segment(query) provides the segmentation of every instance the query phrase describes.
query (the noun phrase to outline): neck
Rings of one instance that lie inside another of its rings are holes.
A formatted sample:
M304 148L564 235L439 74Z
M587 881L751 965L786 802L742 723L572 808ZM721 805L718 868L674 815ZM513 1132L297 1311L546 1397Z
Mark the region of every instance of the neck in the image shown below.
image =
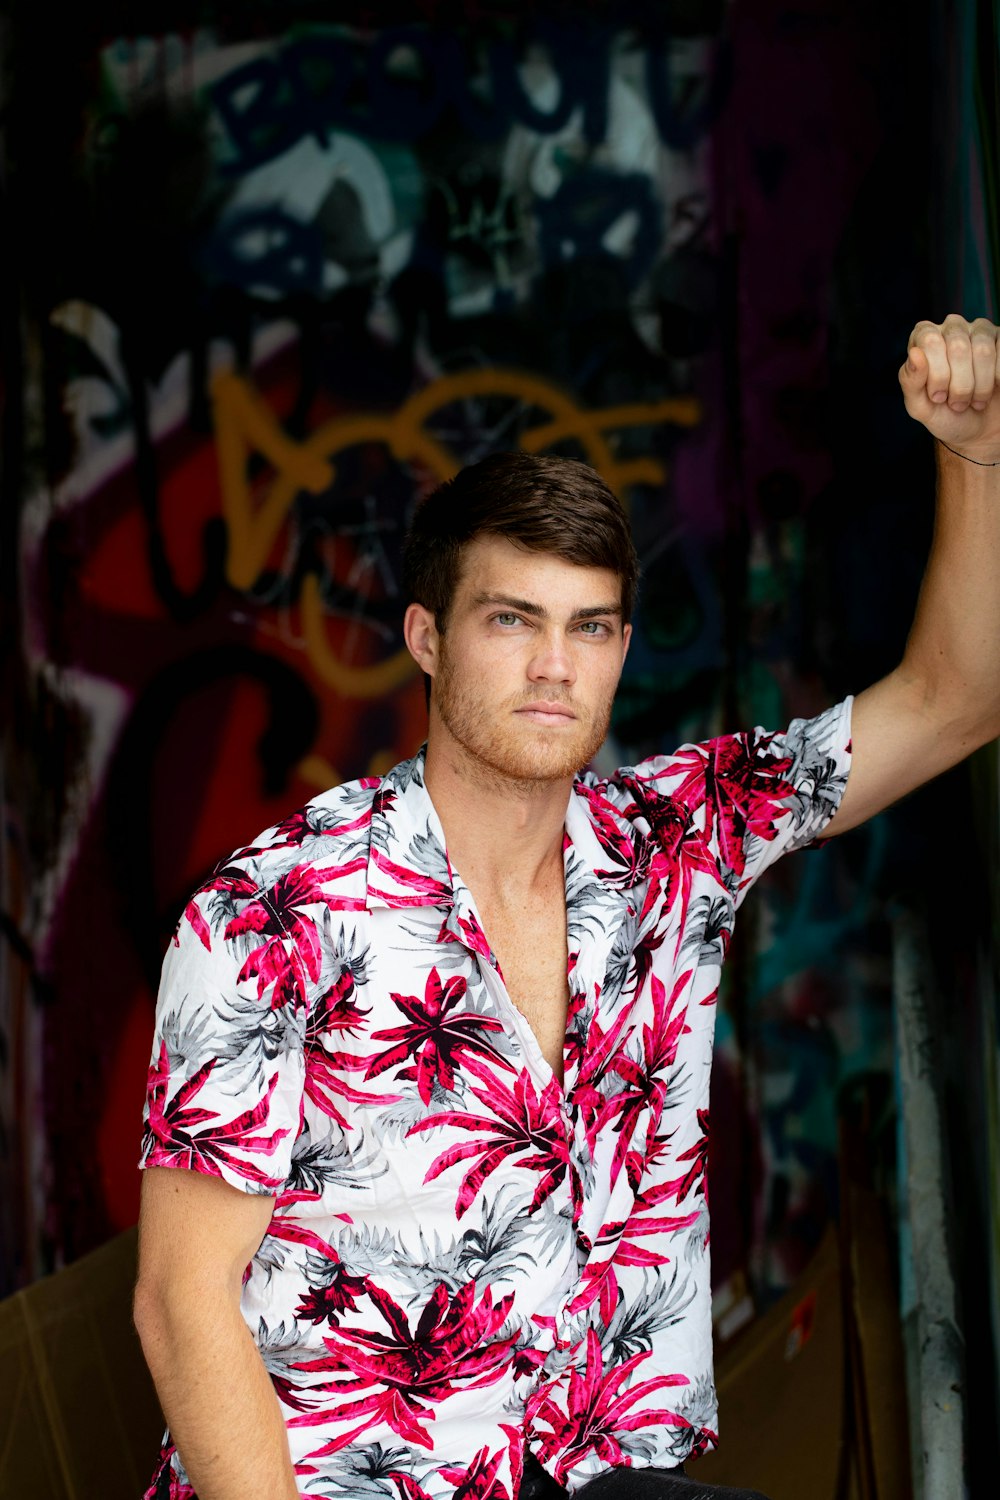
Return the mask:
M470 755L452 740L442 744L429 737L425 768L425 784L442 824L451 862L467 883L488 882L494 886L529 887L543 880L555 867L562 868L562 843L567 806L572 787L572 776L550 781L525 781L505 776Z

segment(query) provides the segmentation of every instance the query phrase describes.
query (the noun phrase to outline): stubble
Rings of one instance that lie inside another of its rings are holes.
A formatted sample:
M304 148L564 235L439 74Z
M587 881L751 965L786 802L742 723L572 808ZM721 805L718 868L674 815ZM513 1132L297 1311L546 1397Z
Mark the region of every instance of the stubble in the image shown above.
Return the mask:
M547 688L544 699L566 703L576 715L569 732L517 719L516 710L541 696L538 692L518 695L499 703L490 701L487 689L477 682L462 679L442 638L437 672L432 686L432 701L442 722L461 754L465 770L484 782L526 792L535 787L570 779L592 759L607 737L614 691L591 713L576 700Z

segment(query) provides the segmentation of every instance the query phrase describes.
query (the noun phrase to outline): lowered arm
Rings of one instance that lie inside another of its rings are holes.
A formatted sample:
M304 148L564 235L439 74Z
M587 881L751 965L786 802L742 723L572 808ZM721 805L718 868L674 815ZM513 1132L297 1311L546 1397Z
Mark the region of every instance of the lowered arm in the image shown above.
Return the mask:
M242 1274L267 1229L275 1199L244 1194L217 1178L181 1168L152 1167L144 1173L139 1234L139 1274L134 1307L136 1328L173 1438L200 1500L297 1500L298 1491L281 1410L269 1376L240 1309Z

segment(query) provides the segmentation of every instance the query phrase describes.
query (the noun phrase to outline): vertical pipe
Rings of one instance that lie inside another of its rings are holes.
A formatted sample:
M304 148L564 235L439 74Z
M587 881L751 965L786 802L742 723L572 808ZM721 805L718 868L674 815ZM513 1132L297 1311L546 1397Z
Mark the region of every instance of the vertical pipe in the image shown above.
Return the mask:
M934 1064L936 1047L930 1022L930 966L922 924L911 910L899 913L893 924L893 979L905 1163L903 1189L908 1208L916 1330L915 1389L909 1390L910 1414L915 1435L916 1485L924 1500L952 1500L964 1492L963 1437L964 1342L958 1323L955 1285L948 1242L943 1135Z

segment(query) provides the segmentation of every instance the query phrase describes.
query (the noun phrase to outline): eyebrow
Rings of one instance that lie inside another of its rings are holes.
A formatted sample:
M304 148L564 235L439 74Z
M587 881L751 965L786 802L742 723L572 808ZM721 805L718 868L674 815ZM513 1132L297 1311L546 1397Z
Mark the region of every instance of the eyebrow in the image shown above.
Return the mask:
M541 619L547 619L550 613L541 605L530 601L496 593L486 592L475 595L472 602L475 607L488 606L502 606L518 613ZM606 615L621 616L622 608L620 602L579 608L573 611L571 619L587 619Z

